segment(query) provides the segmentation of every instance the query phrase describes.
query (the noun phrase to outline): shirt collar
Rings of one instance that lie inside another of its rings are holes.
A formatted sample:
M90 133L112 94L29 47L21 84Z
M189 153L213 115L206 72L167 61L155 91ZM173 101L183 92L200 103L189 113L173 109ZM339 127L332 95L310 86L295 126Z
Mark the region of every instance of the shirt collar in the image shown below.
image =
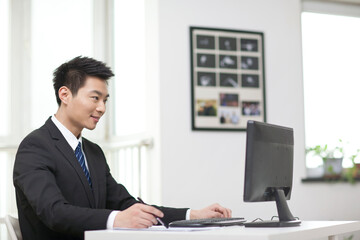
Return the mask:
M51 119L56 126L62 134L63 135L65 139L74 151L75 151L76 148L79 142L82 143L82 136L80 135L79 139L77 139L75 135L69 130L57 119L55 115L54 114L51 118ZM81 148L82 146L82 144L81 143Z

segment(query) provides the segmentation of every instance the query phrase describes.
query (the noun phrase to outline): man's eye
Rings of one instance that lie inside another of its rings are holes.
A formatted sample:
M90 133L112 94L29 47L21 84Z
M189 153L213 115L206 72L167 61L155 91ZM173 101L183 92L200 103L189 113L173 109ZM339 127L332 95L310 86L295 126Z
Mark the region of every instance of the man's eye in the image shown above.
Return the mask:
M92 97L94 100L98 100L100 98L96 96L92 96Z

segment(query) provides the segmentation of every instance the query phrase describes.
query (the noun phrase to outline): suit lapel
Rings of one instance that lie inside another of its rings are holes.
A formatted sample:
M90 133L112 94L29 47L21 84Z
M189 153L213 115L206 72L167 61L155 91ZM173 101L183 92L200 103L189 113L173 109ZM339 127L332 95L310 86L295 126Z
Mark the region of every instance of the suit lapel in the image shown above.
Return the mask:
M48 127L52 137L55 142L55 144L58 149L63 155L68 162L69 162L76 172L84 188L91 207L95 207L95 201L93 193L91 188L90 187L85 175L72 149L59 130L52 121L51 119L48 119L46 123Z

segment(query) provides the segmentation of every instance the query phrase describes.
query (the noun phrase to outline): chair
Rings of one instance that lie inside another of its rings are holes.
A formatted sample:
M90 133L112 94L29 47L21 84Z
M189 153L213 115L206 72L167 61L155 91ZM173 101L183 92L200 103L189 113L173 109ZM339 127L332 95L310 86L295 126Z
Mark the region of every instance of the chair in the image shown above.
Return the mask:
M22 236L20 228L18 219L13 217L9 215L6 215L5 218L5 222L8 232L9 235L11 240L22 240Z

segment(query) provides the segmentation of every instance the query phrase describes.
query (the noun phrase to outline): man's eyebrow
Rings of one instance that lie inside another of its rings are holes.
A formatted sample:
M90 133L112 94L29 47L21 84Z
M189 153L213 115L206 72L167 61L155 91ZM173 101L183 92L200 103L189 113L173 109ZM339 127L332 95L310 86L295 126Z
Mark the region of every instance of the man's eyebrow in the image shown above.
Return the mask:
M94 90L90 91L93 93L95 93L100 96L104 96L103 95L100 91ZM107 94L106 97L107 98L111 95Z

